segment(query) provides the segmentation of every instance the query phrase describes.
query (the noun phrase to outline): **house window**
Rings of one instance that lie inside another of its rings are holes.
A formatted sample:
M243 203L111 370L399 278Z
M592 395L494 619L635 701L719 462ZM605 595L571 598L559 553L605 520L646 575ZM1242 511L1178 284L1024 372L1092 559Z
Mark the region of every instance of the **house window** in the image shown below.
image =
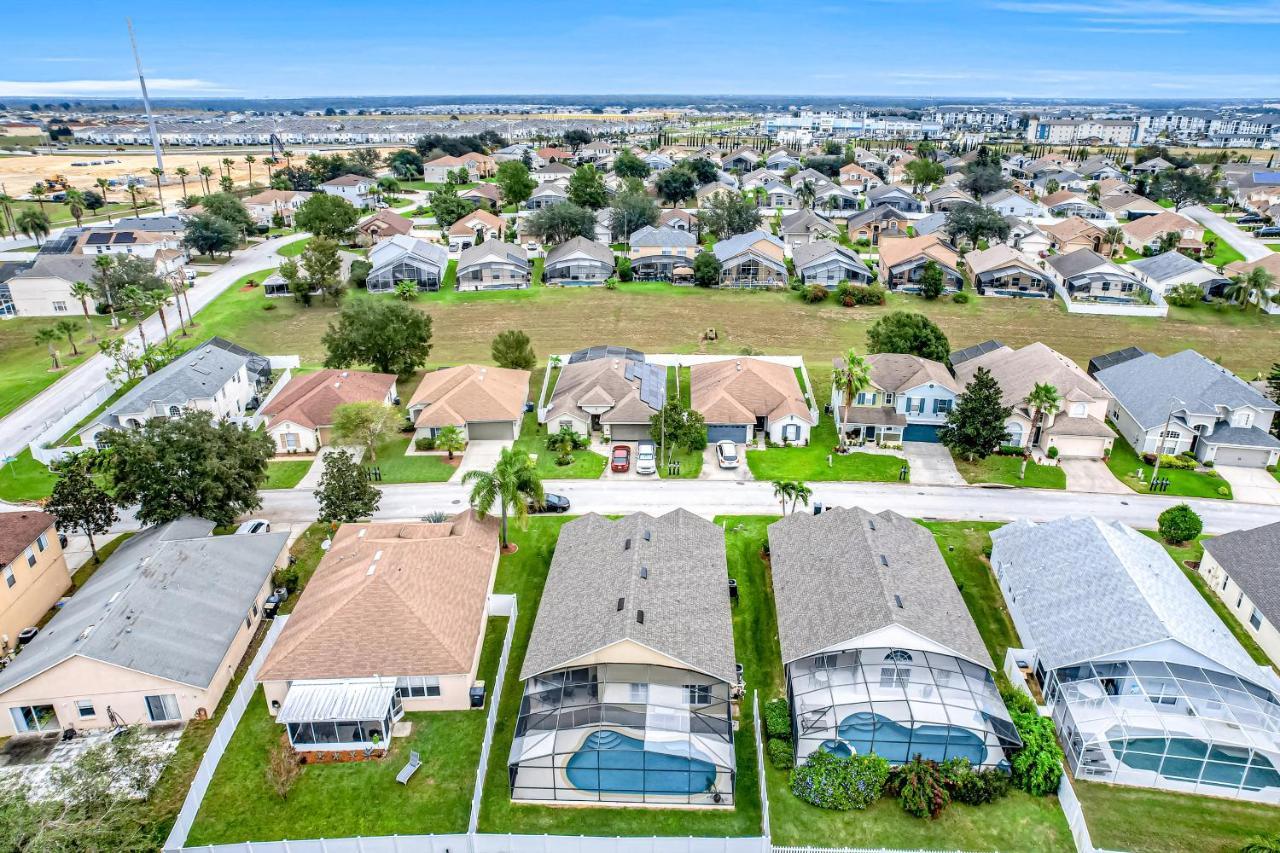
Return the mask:
M284 433L283 439L286 449L296 449L298 446L298 434L294 433Z
M46 549L48 545L46 535L42 533L37 537L36 544L39 551L42 552Z
M710 685L683 685L686 692L686 703L691 706L702 705L708 705L711 701L711 689Z
M1246 412L1242 411L1237 413L1234 418L1234 426L1243 428L1247 428L1253 426L1253 414L1250 412Z
M168 414L171 419L175 419L181 417L181 411L180 407L176 406L170 406L168 410Z
M153 722L162 722L180 719L180 713L178 703L174 694L144 696L149 718Z
M885 657L886 661L900 662L909 663L913 661L912 655L907 651L899 649L895 649L890 651Z
M52 301L52 309L54 313L66 313L68 309L66 301Z
M646 683L630 683L630 702L637 704L647 704L648 696L648 689L649 685Z
M1225 590L1228 584L1229 580L1229 576L1224 573L1222 583L1221 590Z
M396 695L401 698L437 697L441 695L440 686L438 677L430 676L424 677L418 676L400 677L396 679Z
M859 392L856 399L856 404L860 406L868 405L874 402L874 394L869 395L865 392Z
M1243 601L1243 592L1240 592L1235 606L1238 610L1241 606Z
M832 653L814 656L814 668L828 670L837 668L838 657L838 653Z
M890 392L885 392L885 405L894 405L895 399L894 393Z
M16 577L12 567L7 564L3 566L3 576L7 587L12 588L16 583Z
M1252 609L1249 621L1250 626L1257 630L1261 629L1262 620L1261 615L1256 607Z
M25 551L26 560L29 567L34 567L36 563L37 559L36 555L32 548L28 547Z
M950 399L935 399L933 409L934 414L946 414L951 411L953 401Z
M79 718L91 718L96 716L96 711L92 700L77 700L75 705Z
M784 441L798 441L800 437L800 427L796 424L787 424L783 426L782 435Z
M909 684L910 672L910 668L888 666L880 668L880 675L879 686L882 688L900 688L905 689Z

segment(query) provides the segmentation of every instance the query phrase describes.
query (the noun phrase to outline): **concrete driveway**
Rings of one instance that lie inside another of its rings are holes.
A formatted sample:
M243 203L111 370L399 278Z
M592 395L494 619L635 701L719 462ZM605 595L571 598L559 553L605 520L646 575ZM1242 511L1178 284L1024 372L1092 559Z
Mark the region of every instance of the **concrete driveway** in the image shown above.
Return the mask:
M1135 494L1132 490L1118 480L1101 459L1069 458L1058 461L1065 475L1067 489L1074 492L1086 492L1106 494Z
M1270 254L1270 249L1261 241L1239 228L1233 223L1204 206L1194 205L1183 209L1180 213L1184 214L1213 231L1224 241L1243 255L1246 261L1256 261Z
M1261 468L1252 468L1229 466L1219 466L1214 469L1232 488L1234 500L1269 505L1280 505L1280 484L1272 474Z
M704 459L698 480L713 480L741 482L755 480L747 464L745 455L747 448L742 444L737 445L739 464L737 468L727 469L720 467L716 453L715 444L711 442L704 451Z
M614 441L607 443L594 440L591 449L595 452L603 456L611 463L613 448L620 445L626 445L631 449L630 466L626 472L614 472L609 463L605 467L600 479L611 480L658 480L657 473L643 475L639 474L636 469L637 441Z
M501 450L513 446L513 441L507 440L471 440L467 445L457 469L449 479L449 482L460 482L466 472L472 470L491 470L499 458Z
M903 442L903 452L910 464L910 483L922 485L965 485L965 481L957 469L949 450L942 443L924 442Z

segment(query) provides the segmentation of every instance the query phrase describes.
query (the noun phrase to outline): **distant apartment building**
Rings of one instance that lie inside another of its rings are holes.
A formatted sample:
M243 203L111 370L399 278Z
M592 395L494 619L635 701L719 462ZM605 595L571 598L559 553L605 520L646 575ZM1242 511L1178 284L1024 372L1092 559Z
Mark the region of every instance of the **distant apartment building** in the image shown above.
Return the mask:
M934 138L942 135L943 127L939 122L909 119L898 116L870 116L864 112L815 112L803 111L797 114L771 115L766 118L766 132L773 135L789 131L807 131L818 136L869 138Z
M1134 120L1094 119L1061 119L1043 120L1033 117L1028 124L1025 137L1028 142L1046 144L1077 144L1084 143L1118 145L1128 145L1138 140L1139 123Z

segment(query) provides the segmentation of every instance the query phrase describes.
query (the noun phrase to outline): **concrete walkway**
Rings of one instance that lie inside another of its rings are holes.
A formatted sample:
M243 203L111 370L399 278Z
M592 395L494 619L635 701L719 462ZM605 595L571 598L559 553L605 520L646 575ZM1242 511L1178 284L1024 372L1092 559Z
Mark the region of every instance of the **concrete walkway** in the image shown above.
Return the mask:
M466 472L473 470L491 470L499 458L502 449L512 447L514 442L510 440L473 440L468 442L457 469L449 479L450 483L459 483Z
M961 486L967 484L957 469L950 452L942 443L922 442L903 442L903 452L910 465L910 483L920 485Z
M1213 231L1223 240L1243 255L1246 261L1256 261L1270 254L1270 249L1261 241L1255 238L1218 214L1199 204L1185 208L1179 212L1193 219Z
M1060 459L1060 466L1066 476L1067 489L1071 491L1104 494L1131 495L1135 493L1116 478L1104 461L1095 459L1073 459Z
M300 489L313 490L317 488L324 469L324 460L327 455L340 449L348 450L358 463L364 455L364 447L342 447L326 446L321 448L307 472L295 488Z
M1219 466L1214 469L1231 486L1234 500L1276 506L1280 506L1280 484L1271 473L1262 468L1255 468L1231 466Z

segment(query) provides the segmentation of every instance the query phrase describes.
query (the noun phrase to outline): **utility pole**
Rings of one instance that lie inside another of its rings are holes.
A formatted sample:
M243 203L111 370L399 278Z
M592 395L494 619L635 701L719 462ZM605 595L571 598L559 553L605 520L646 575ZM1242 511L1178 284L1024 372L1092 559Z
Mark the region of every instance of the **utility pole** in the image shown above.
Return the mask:
M150 134L156 159L156 167L163 172L163 156L160 140L154 115L151 106L135 35L131 20L126 17L126 22L133 52L139 81L144 108L147 116Z
M1156 454L1156 459L1152 475L1153 484L1158 478L1160 468L1161 458L1163 453L1165 438L1171 424L1171 419L1177 403L1184 403L1180 398L1174 397L1170 401L1170 406L1162 432L1157 441Z

